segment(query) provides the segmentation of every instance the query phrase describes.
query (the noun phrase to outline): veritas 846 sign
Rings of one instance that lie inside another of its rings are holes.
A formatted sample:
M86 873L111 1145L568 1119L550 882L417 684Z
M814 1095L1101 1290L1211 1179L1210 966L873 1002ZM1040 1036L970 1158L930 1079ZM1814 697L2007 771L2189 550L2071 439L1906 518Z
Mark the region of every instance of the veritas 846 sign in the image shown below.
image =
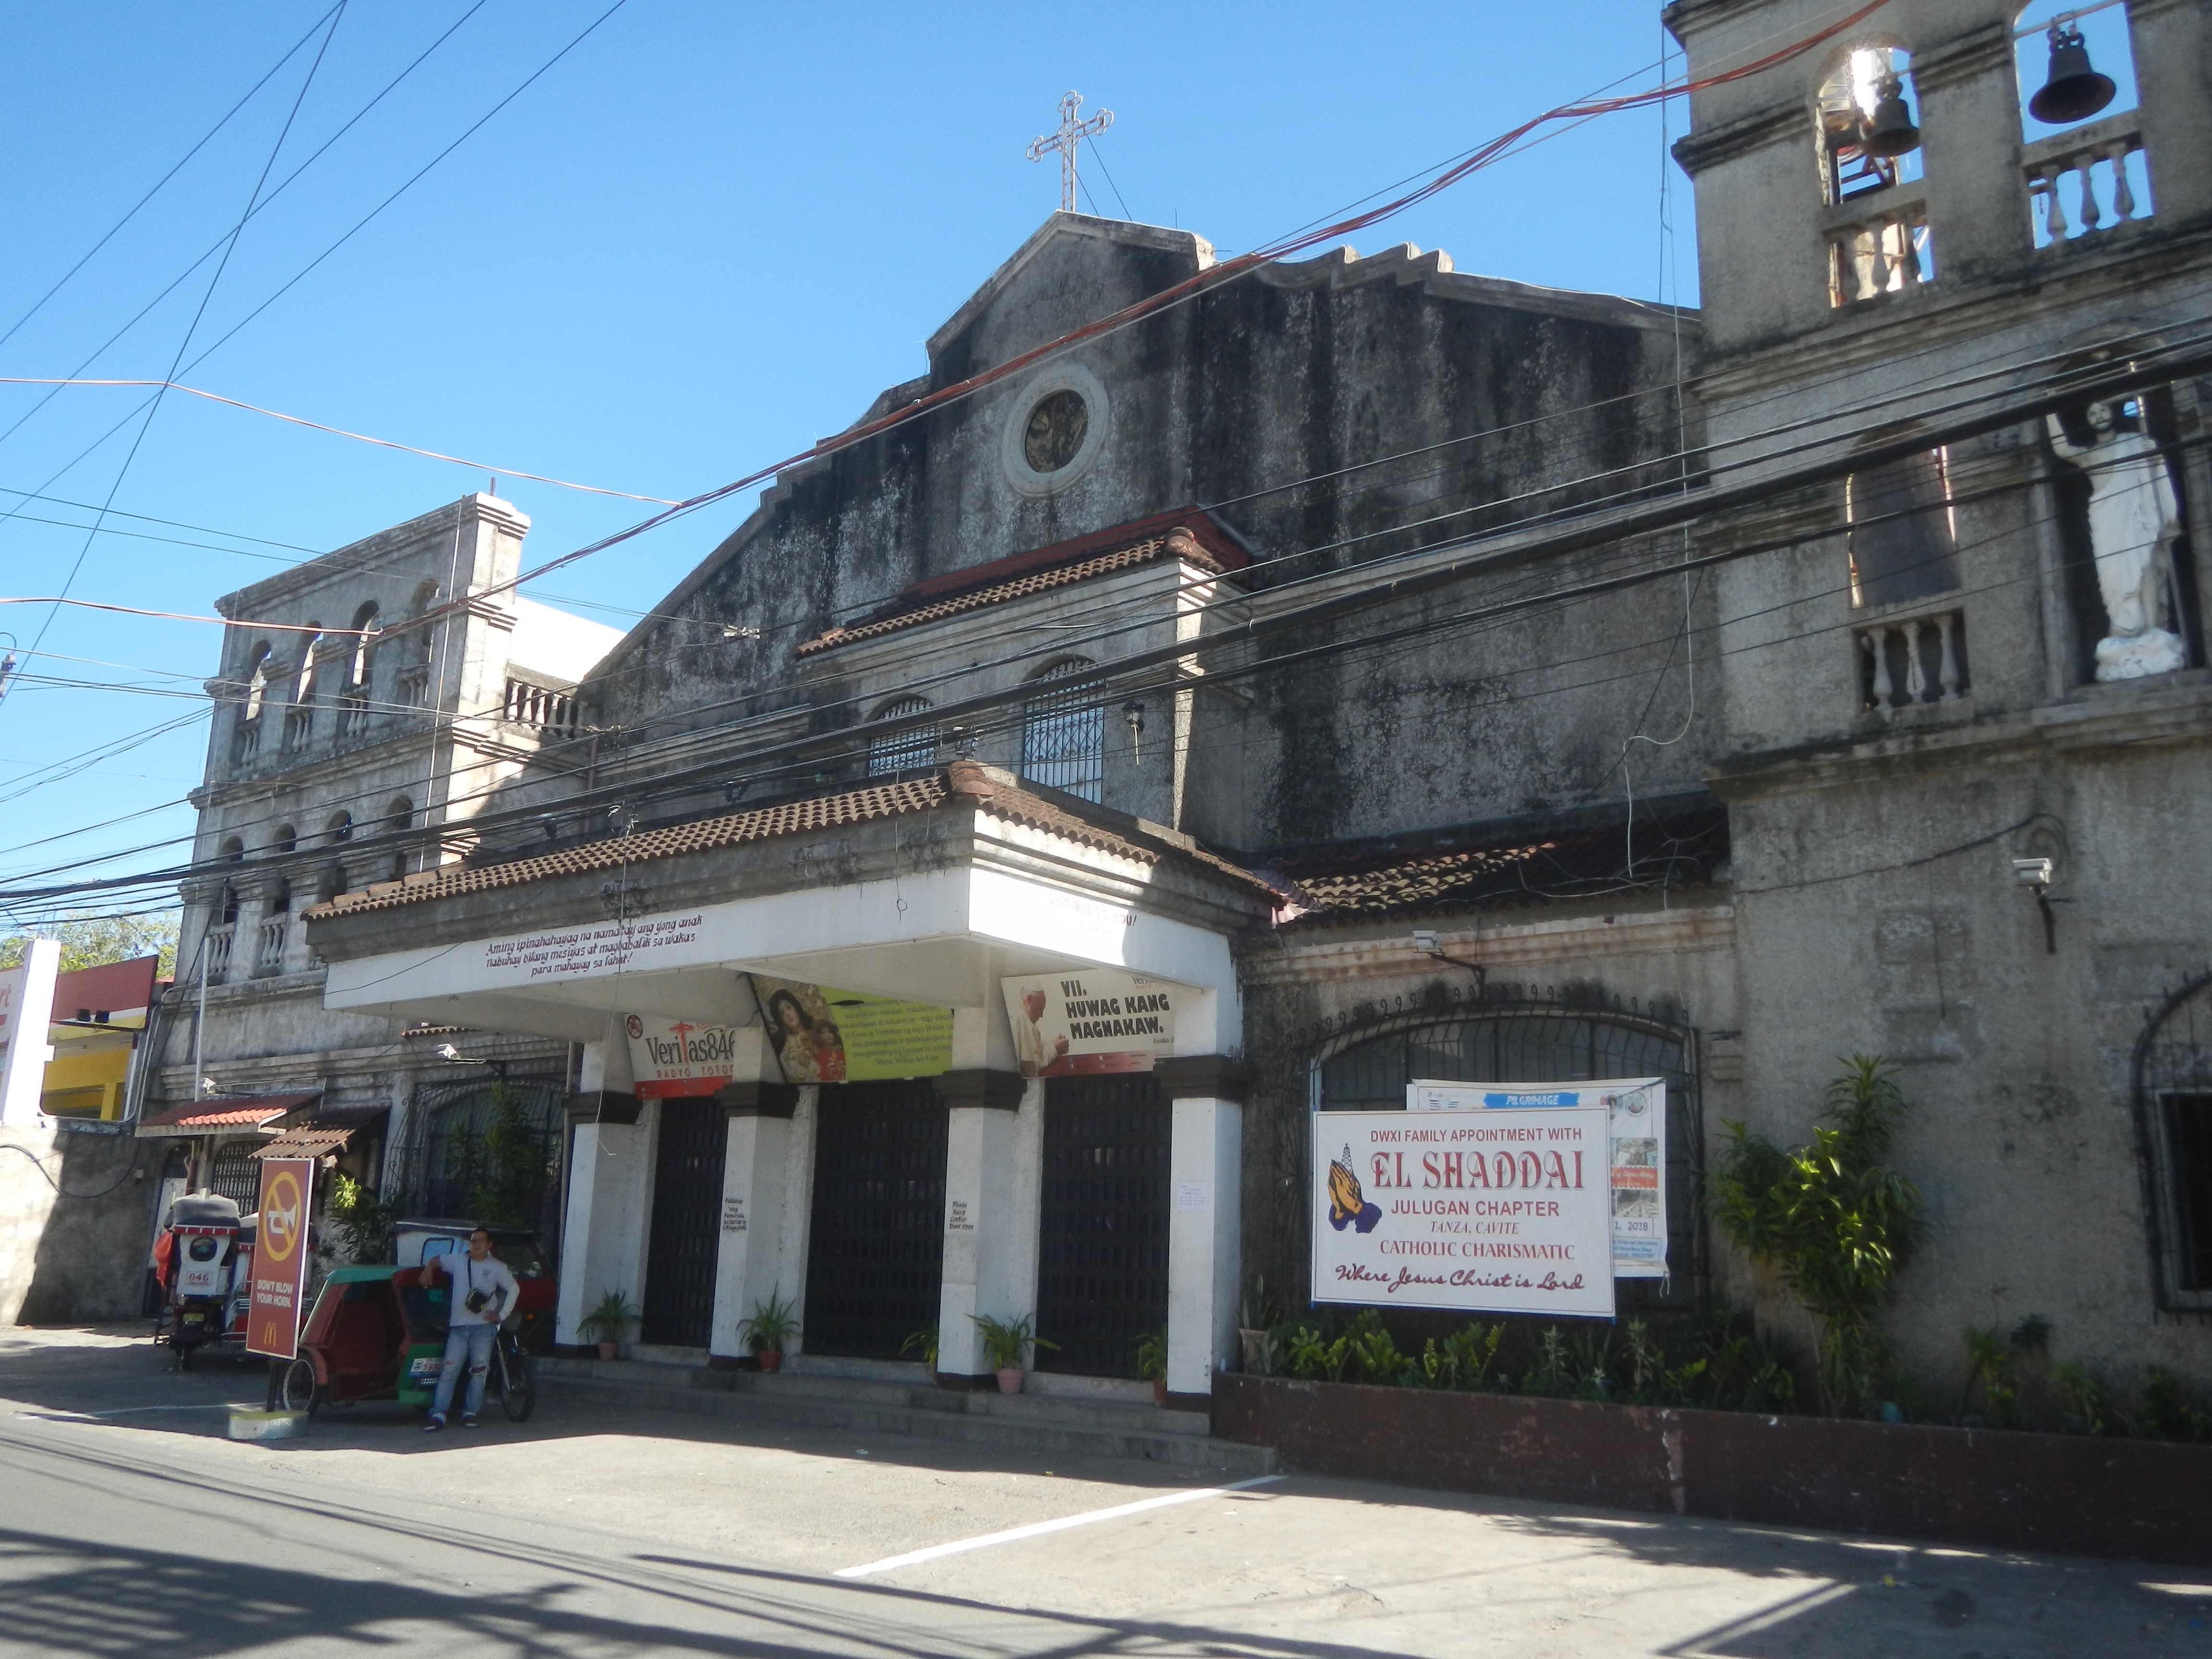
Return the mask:
M1324 1112L1315 1114L1313 1298L1317 1303L1438 1308L1477 1312L1611 1316L1614 1310L1609 1198L1608 1118L1602 1108L1557 1108L1445 1115Z

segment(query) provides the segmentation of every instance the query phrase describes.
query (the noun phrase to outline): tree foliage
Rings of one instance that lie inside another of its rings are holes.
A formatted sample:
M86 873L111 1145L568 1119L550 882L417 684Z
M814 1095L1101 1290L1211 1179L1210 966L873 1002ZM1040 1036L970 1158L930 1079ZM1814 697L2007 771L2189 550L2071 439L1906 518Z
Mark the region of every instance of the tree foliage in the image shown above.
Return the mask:
M0 940L0 970L21 964L28 937L52 938L61 943L60 970L71 971L153 955L160 957L159 975L174 975L179 933L179 914L172 910L128 915L73 913L57 922L34 927L28 933Z
M1899 1070L1879 1057L1860 1055L1844 1060L1845 1070L1829 1085L1825 1123L1815 1126L1811 1143L1784 1151L1733 1122L1715 1189L1717 1220L1729 1238L1754 1259L1773 1267L1819 1326L1818 1379L1825 1409L1855 1413L1870 1410L1889 1371L1887 1350L1878 1325L1879 1314L1911 1256L1920 1230L1920 1197L1913 1185L1881 1163L1907 1106L1895 1080Z

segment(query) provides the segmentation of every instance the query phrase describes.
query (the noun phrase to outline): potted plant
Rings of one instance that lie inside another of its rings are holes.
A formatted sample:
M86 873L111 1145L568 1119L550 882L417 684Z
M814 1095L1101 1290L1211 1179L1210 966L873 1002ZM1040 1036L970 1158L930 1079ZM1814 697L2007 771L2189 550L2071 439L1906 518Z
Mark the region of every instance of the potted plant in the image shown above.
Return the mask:
M900 1351L902 1354L919 1350L931 1386L938 1384L939 1331L934 1326L914 1331L902 1342Z
M1260 1346L1270 1328L1282 1321L1284 1315L1278 1300L1269 1292L1263 1276L1259 1276L1241 1302L1239 1335L1243 1368L1246 1372L1260 1372Z
M753 1354L760 1370L764 1372L780 1371L784 1346L791 1339L801 1334L793 1304L783 1301L777 1291L764 1303L757 1302L751 1314L740 1325L738 1336Z
M994 1371L1002 1394L1012 1395L1021 1393L1031 1348L1040 1347L1057 1351L1058 1344L1034 1334L1033 1315L1024 1315L1014 1322L971 1315L981 1336L986 1360Z
M1136 1356L1140 1375L1152 1382L1155 1406L1164 1407L1167 1401L1167 1337L1165 1330L1143 1335L1138 1345Z
M578 1334L596 1340L599 1358L605 1360L616 1359L625 1331L640 1318L640 1310L628 1300L623 1289L610 1290L578 1324Z

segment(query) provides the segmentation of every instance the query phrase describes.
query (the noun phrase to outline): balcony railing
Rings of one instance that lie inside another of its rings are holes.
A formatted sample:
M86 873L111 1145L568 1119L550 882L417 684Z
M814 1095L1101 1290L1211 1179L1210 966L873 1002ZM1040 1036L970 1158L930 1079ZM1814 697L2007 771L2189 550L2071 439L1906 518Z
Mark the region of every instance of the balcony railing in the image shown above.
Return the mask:
M1913 202L1892 205L1832 224L1828 229L1831 305L1842 307L1887 294L1913 290L1933 279L1934 274L1924 202Z
M2133 111L2125 115L2038 142L2027 149L2023 161L2034 240L2039 247L2063 246L2152 215L2147 155Z
M508 722L537 729L551 738L573 738L577 732L579 712L572 693L538 685L511 677L506 682L501 715Z
M1859 667L1859 687L1862 712L1893 716L1909 708L1961 702L1970 690L1963 612L1953 609L1930 614L1872 622L1854 629Z
M230 969L235 927L235 924L223 923L208 927L204 945L207 981L210 983L226 982Z
M368 731L370 722L370 703L367 688L350 688L342 696L339 705L338 735L342 739L361 736Z
M281 744L282 750L287 753L295 752L308 746L312 738L313 719L313 706L295 706L287 709L283 721Z
M283 971L289 933L289 916L279 915L266 918L258 924L254 975L258 977L274 975Z

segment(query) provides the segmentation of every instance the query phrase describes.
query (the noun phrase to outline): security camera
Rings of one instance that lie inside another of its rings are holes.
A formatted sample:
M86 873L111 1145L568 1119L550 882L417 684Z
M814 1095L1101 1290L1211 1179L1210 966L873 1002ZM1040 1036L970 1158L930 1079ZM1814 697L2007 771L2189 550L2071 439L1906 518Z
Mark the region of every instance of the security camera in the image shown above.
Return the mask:
M1443 950L1438 933L1431 930L1414 930L1412 934L1412 940L1415 948L1432 956L1442 957Z
M2048 888L2054 879L2054 860L2048 857L2014 858L2010 862L2016 882L2024 886L2038 890Z

